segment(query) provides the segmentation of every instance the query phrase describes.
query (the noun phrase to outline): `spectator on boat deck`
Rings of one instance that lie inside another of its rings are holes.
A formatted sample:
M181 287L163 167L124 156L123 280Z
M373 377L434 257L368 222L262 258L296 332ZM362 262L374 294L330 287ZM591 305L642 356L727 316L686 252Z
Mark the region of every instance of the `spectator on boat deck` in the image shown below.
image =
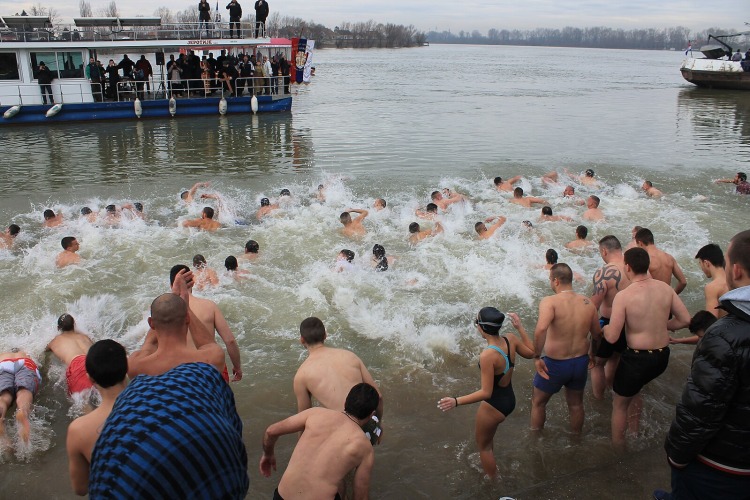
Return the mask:
M107 96L113 99L117 97L117 88L120 78L119 74L119 70L116 64L113 59L110 59L107 67L105 71L109 78L108 83Z
M205 0L201 0L198 5L199 15L199 33L202 29L206 29L206 36L210 38L211 36L211 32L209 27L209 23L211 20L210 14L211 8L209 3Z
M253 86L252 79L254 75L254 64L250 60L249 56L245 54L242 61L239 66L239 72L240 78L238 81L238 95L242 96L246 88L252 94L253 92Z
M264 37L266 36L266 28L265 23L269 13L269 8L268 3L264 0L257 0L254 6L256 14L256 20L255 27L254 38L258 38L259 34Z
M123 59L118 63L118 68L123 70L123 76L127 77L131 77L135 64L127 55L123 55Z
M167 65L168 79L168 87L171 96L175 92L181 89L181 77L183 70L179 63L174 59L174 55L170 55L170 60Z
M230 64L228 60L225 60L220 75L220 79L224 82L225 88L231 95L236 95L236 80L239 75L235 67Z
M149 79L153 73L153 69L151 63L147 60L145 55L141 55L139 61L135 64L135 68L143 72L143 76L141 80L145 81L145 86L148 92L150 92L150 86Z
M283 54L281 54L279 62L281 75L283 76L283 94L289 94L290 76L290 66L288 62Z
M239 3L235 0L231 0L231 2L225 7L229 12L230 18L229 22L230 38L234 38L233 35L234 30L236 30L238 38L242 38L240 31L240 22L242 15L242 9Z
M102 82L103 74L102 74L99 66L93 56L85 69L85 77L90 80L92 93L95 101L100 102L103 100L102 91Z
M273 71L272 66L267 56L263 56L263 67L266 85L266 88L264 92L267 96L271 94L271 83L273 75Z
M41 92L44 106L47 104L47 96L49 94L50 104L55 105L51 84L54 77L52 73L42 60L41 62L40 60L37 77Z
M742 61L742 55L740 49L737 49L736 53L732 56L731 60L737 62Z

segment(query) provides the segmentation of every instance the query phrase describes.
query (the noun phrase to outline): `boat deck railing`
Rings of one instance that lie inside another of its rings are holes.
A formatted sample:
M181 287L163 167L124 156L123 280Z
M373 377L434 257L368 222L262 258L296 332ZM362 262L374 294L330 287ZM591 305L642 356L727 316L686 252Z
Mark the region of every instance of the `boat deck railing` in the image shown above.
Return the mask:
M203 40L247 38L249 43L267 42L268 38L252 38L255 30L239 22L240 28L233 29L230 37L229 22L209 22L207 23L186 23L164 24L157 26L134 26L122 27L115 24L109 27L97 26L99 27L58 26L47 28L6 28L0 29L0 46L5 42L41 42L45 43L79 41L138 41L161 40L165 41L174 40Z

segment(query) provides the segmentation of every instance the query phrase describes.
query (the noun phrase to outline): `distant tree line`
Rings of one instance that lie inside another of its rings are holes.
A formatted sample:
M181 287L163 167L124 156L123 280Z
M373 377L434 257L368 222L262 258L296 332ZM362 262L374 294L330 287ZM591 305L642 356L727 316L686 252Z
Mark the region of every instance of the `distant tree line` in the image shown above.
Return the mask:
M446 31L441 32L431 31L427 34L427 39L432 43L543 46L578 47L624 49L650 49L661 50L674 48L678 50L686 48L688 40L692 40L695 49L706 42L709 33L715 35L734 34L738 31L718 28L711 28L703 31L695 32L680 26L671 28L655 29L635 29L627 30L615 28L601 27L578 28L570 27L559 29L539 28L527 30L490 29L485 36L477 30L471 32L461 31L456 34ZM746 35L733 38L734 46L747 47L750 37Z

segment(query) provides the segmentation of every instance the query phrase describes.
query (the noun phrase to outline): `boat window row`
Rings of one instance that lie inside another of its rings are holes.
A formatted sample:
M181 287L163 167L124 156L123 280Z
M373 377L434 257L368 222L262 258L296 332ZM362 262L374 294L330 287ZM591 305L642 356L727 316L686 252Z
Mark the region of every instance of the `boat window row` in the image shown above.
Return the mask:
M33 78L37 80L38 76L39 63L44 62L48 69L52 72L53 78L57 79L76 78L84 78L84 61L82 53L79 51L72 52L58 51L49 51L47 52L31 52L30 56ZM18 59L16 52L0 52L0 80L20 80L20 75Z

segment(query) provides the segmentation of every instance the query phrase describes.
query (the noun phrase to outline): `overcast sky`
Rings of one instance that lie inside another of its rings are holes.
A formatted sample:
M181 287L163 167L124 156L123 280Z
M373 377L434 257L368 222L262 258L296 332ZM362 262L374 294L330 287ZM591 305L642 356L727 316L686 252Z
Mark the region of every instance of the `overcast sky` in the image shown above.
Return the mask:
M377 22L413 25L420 30L449 30L453 32L478 30L484 35L489 28L505 29L552 28L602 26L621 28L656 28L685 26L693 30L702 30L714 27L750 30L744 23L750 21L750 0L580 0L348 0L269 0L271 11L315 21L331 28L345 21L366 21L372 19ZM196 5L199 1L161 0L116 0L122 16L152 15L157 7L164 6L177 11ZM78 16L78 0L43 0L32 2L0 0L0 16L13 14L33 5L53 6L64 21ZM110 0L89 0L95 16ZM239 0L245 12L253 13L254 0ZM229 0L220 0L219 5L222 14L226 13L225 7ZM213 9L217 0L209 0Z

